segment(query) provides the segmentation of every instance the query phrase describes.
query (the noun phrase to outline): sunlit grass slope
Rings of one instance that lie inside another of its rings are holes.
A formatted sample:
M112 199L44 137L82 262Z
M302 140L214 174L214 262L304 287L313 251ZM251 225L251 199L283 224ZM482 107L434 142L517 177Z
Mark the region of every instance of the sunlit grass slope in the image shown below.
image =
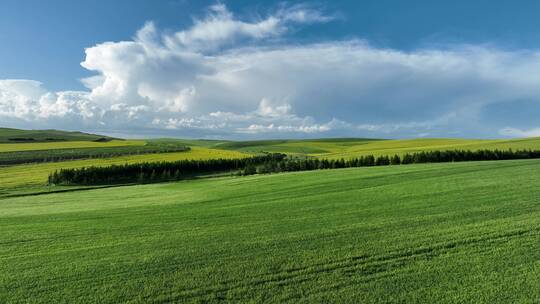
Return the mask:
M540 138L489 140L463 139L416 139L394 140L356 139L352 138L338 139L300 140L272 140L258 141L228 142L216 145L216 147L240 151L261 152L261 151L272 152L279 152L298 155L314 156L324 158L351 158L369 154L378 155L384 155L403 154L413 152L439 150L448 150L463 149L467 150L490 149L540 149Z
M540 149L540 138L529 138L525 139L483 140L457 139L421 139L376 141L365 144L348 146L333 152L314 155L315 156L330 158L349 158L366 154L383 155L403 154L407 153L423 151L464 149L462 150L497 149Z
M170 142L175 143L181 145L189 146L204 147L210 148L212 147L216 147L222 144L229 142L230 141L222 140L218 140L196 139L187 139L165 138L160 138L158 139L151 139L147 140L148 142L157 144L162 143L168 143Z
M236 141L223 143L215 146L224 149L228 149L240 151L255 152L277 152L295 154L307 154L332 153L338 152L352 146L362 145L371 142L375 142L380 140L374 139L350 138L335 138L333 139L294 140L267 140L245 141Z
M354 138L332 138L328 139L288 140L225 141L221 140L158 139L146 140L113 140L109 142L76 141L66 142L24 143L0 144L0 152L59 149L93 148L121 146L139 146L147 143L174 143L188 146L253 153L268 152L277 152L295 155L302 155L326 158L350 158L368 154L379 155L385 155L402 154L421 151L465 149L471 150L486 149L540 149L540 138L486 140L466 139L417 139L389 140Z
M90 148L115 147L124 146L138 146L145 145L147 141L141 140L113 140L106 142L80 141L56 142L26 143L6 143L0 144L0 152L30 151L37 150L67 149Z
M234 151L211 149L200 147L192 147L190 151L174 153L148 154L141 155L121 156L112 158L92 159L69 161L33 164L0 167L0 197L13 194L41 191L57 190L54 188L46 187L46 183L48 175L55 170L62 168L73 168L93 166L105 166L113 164L138 163L145 162L170 161L189 159L200 160L222 158L239 158L248 156L248 154Z
M102 139L112 139L102 135L91 134L80 132L72 132L56 130L26 130L7 128L0 128L0 143L21 141L30 142L40 142L63 141L92 141Z
M538 276L540 270L540 160L432 164L348 169L185 181L176 183L124 187L0 200L0 303L47 303L70 302L90 303L207 302L380 303L534 303L540 299Z

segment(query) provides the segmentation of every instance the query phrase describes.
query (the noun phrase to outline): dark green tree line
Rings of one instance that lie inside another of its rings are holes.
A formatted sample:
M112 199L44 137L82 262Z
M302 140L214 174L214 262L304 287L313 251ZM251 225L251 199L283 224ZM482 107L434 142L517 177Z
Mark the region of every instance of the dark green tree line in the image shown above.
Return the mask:
M356 167L382 166L408 164L494 160L529 159L540 158L540 150L480 150L476 151L464 150L449 150L445 151L430 151L407 153L402 156L397 155L389 156L385 155L379 156L367 155L347 160L343 159L334 160L313 158L289 158L284 154L277 153L241 159L187 160L172 162L163 162L117 165L105 167L92 167L72 169L62 169L51 174L48 180L50 184L85 185L113 184L118 183L142 183L175 180L194 175L216 172L236 172L241 175L245 175L284 172L347 168Z
M240 159L222 159L200 160L183 160L171 162L150 162L134 164L113 165L104 167L87 167L71 169L60 169L49 175L48 184L82 185L90 185L111 184L141 182L140 183L174 180L193 175L204 173L234 171L266 162L279 162L283 160L286 155L277 153Z

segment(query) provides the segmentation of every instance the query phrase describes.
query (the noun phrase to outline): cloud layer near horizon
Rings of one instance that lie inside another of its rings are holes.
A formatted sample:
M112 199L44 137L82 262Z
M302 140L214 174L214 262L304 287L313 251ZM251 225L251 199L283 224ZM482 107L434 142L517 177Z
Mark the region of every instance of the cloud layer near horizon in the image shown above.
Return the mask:
M50 92L40 82L32 80L0 80L0 120L9 126L32 128L60 128L142 135L155 134L200 137L248 138L253 137L357 136L378 137L453 136L457 137L532 136L540 135L536 124L520 119L519 110L512 116L499 109L511 109L516 102L535 111L540 109L540 51L509 51L483 46L463 46L441 49L423 49L409 52L373 47L363 40L331 41L309 44L293 44L284 39L291 29L315 23L331 22L334 18L309 5L282 7L266 17L248 21L238 19L221 3L208 8L205 18L194 20L192 27L173 33L162 33L152 22L148 23L129 41L105 42L86 49L86 59L80 64L97 75L83 80L88 91L72 91Z

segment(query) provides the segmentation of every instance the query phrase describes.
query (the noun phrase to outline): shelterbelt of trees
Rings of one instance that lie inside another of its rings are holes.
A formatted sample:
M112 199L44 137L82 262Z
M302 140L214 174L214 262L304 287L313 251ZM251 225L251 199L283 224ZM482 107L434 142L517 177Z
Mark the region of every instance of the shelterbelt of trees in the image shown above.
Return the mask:
M267 163L277 163L281 162L285 159L286 155L277 153L263 155L246 158L228 159L192 160L182 160L171 162L150 162L134 164L114 165L106 167L87 167L71 169L60 169L49 175L48 180L48 184L63 185L97 185L140 182L138 183L156 182L181 179L190 176L209 173L216 173L241 170L261 165Z
M448 150L446 151L433 151L410 153L404 155L382 156L376 157L372 155L363 156L347 160L343 159L335 160L308 158L288 158L285 154L277 153L271 153L261 156L239 159L191 160L186 160L171 162L165 162L134 164L114 165L107 167L92 167L69 169L62 169L49 175L47 182L51 185L95 185L129 183L146 183L176 180L200 174L224 172L235 172L240 175L245 175L284 172L376 166L399 165L428 163L498 160L527 159L540 158L540 150L480 150L476 151L464 150Z

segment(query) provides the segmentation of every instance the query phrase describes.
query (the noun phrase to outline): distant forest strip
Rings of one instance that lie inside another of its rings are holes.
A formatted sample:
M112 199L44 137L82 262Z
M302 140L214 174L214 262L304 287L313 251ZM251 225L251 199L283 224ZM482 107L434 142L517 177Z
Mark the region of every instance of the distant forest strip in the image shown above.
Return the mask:
M157 182L181 179L185 177L201 174L225 172L242 170L246 168L261 165L267 163L278 163L283 161L287 155L275 153L246 158L234 159L187 160L182 160L171 162L151 162L135 164L113 165L105 167L90 167L70 169L60 169L49 175L48 182L51 185L100 185L130 183L138 183Z
M125 146L111 147L63 149L39 150L27 151L5 152L0 153L0 165L12 165L30 163L55 162L71 160L98 158L104 158L128 155L135 155L155 153L168 153L190 151L189 147L181 145L174 145L148 144L139 146Z
M298 171L302 171L359 167L451 162L497 160L530 159L540 158L540 150L479 150L475 151L465 150L448 150L446 151L432 151L409 153L402 156L397 155L391 156L377 156L369 155L351 159L332 160L312 158L288 158L285 154L275 153L241 159L187 160L180 161L117 165L105 167L92 167L58 170L49 175L48 183L52 185L98 185L128 183L147 183L178 180L183 178L200 174L224 172L234 172L239 175L246 175Z

